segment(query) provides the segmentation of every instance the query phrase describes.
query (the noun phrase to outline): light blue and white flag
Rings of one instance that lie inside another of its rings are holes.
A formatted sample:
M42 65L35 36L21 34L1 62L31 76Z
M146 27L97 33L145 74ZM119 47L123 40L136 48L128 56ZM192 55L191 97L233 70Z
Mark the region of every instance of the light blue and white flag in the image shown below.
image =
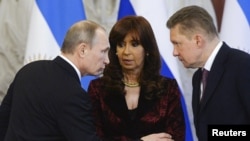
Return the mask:
M221 40L225 41L229 46L242 50L248 53L250 53L250 1L248 0L226 0L225 3L223 15L222 20L220 35Z
M32 61L39 60L50 60L54 58L60 54L60 48L63 42L64 37L67 31L75 22L86 19L84 7L82 0L36 0L33 7L32 12L29 31L28 35L27 46L24 61L24 65ZM89 82L92 77L83 77L82 80L82 86L86 89Z
M29 31L28 35L27 46L25 56L25 64L29 62L34 60L47 59L53 59L57 55L58 55L65 35L69 27L74 23L80 20L85 19L85 16L82 1L80 0L75 0L71 1L67 0L36 0L33 7L32 12Z

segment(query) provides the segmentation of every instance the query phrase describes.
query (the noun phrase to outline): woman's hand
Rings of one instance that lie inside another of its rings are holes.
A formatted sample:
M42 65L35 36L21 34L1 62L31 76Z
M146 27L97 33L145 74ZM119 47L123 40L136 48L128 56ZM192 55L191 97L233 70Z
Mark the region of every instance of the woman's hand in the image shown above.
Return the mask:
M146 136L144 136L140 139L143 141L175 141L173 140L171 135L167 133L156 133L154 134L150 134Z

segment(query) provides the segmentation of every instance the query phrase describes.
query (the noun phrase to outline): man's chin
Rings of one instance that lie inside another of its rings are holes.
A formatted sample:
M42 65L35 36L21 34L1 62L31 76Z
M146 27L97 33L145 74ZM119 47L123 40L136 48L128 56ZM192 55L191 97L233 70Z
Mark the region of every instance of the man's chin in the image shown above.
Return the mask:
M186 68L193 68L188 64L184 64L183 62L183 66Z
M98 71L96 75L94 76L99 77L103 76L103 71L101 70L102 71Z

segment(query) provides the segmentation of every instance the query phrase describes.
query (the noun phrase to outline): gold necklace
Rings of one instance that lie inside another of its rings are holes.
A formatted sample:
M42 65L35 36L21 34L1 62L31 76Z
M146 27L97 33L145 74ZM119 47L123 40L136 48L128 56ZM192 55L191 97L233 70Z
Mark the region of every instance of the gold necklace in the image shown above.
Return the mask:
M138 82L132 83L125 82L123 79L123 81L124 85L128 87L138 87L139 85L139 83Z

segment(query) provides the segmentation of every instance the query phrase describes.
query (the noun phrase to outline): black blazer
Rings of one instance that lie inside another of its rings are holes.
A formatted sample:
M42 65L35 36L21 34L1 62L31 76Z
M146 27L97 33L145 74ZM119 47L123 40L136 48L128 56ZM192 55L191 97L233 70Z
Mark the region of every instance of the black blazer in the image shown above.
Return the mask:
M205 91L204 96L201 103L199 99L200 95L201 69L198 69L194 74L192 82L193 86L192 106L193 110L194 118L194 122L198 139L201 141L207 141L207 126L213 124L226 124L230 125L237 124L250 124L250 60L250 55L242 51L231 48L227 45L224 42L221 48L215 58L210 71L207 79L207 83Z
M5 97L0 108L0 120L1 132L4 133L8 125L8 129L5 137L5 141L15 141L19 140L32 141L68 141L99 140L96 135L91 114L91 101L85 90L82 89L79 78L74 68L59 56L52 61L39 61L31 63L25 66L18 72Z

